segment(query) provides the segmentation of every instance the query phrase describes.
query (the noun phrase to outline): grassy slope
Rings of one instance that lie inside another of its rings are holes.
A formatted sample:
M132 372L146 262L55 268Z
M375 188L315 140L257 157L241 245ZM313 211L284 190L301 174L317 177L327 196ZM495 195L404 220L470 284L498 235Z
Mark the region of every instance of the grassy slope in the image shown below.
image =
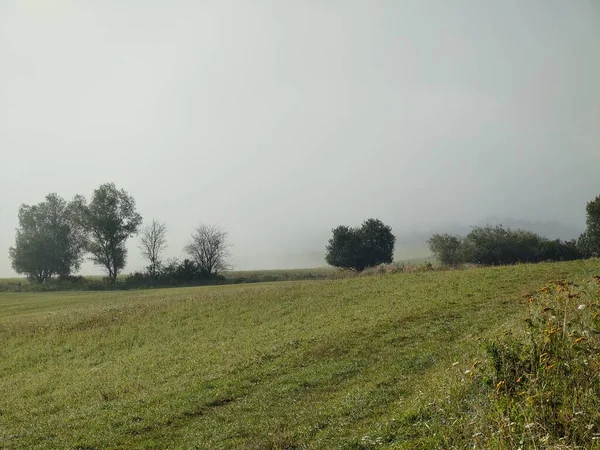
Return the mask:
M522 309L518 296L555 278L581 279L600 272L598 261L580 261L571 263L529 265L475 270L402 274L350 279L142 291L89 293L0 294L0 448L294 448L367 448L386 430L394 429L390 446L412 448L422 432L402 420L410 409L438 394L454 360L466 364L479 350L478 338L520 322Z

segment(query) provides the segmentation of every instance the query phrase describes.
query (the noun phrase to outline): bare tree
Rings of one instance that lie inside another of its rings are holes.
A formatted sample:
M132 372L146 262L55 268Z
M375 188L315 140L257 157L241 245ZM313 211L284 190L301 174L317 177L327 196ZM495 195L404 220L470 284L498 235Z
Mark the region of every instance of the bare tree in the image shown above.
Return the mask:
M156 277L162 265L162 254L166 248L167 244L166 235L167 228L165 223L161 223L154 219L153 219L151 223L142 229L141 235L141 239L139 247L144 258L149 261L148 271L152 277Z
M208 276L215 276L225 270L230 268L227 260L229 256L229 249L230 245L227 241L228 233L216 226L200 224L196 229L188 242L184 247L184 251L195 261L203 275Z

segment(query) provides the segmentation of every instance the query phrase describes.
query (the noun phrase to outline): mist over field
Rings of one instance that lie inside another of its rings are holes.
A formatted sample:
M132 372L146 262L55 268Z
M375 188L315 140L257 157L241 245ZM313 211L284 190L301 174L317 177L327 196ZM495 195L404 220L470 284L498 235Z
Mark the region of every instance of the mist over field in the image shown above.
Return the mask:
M112 182L133 196L146 223L154 218L167 223L168 257L177 256L198 222L217 224L229 232L233 265L238 269L289 268L324 265L325 243L337 224L357 225L373 216L394 228L397 259L428 255L425 240L434 232L466 233L471 225L495 223L530 229L551 238L575 238L585 227L585 204L599 194L600 140L600 11L592 0L548 0L477 2L364 1L98 2L30 2L0 0L0 143L2 174L0 181L0 277L14 276L7 251L13 245L19 204L36 204L52 191L68 199L80 193L88 198L101 183ZM130 240L127 272L144 267L135 238ZM85 264L83 273L101 273L100 268Z

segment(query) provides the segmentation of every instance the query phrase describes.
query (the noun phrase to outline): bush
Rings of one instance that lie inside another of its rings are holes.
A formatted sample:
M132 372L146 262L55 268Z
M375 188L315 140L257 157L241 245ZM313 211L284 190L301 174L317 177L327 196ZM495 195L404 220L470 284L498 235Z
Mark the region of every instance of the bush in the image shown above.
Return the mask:
M427 242L432 253L442 265L455 266L463 262L463 252L462 243L463 239L461 237L448 234L434 234Z
M165 266L159 273L158 277L163 283L171 281L175 284L180 283L186 283L209 279L209 276L205 275L196 262L188 259L181 261L175 259Z
M512 264L520 262L563 261L578 259L583 257L576 241L549 240L535 233L524 230L505 228L499 225L493 227L488 225L484 227L474 227L470 233L464 239L462 247L462 258L464 262L487 265L495 265Z
M440 427L439 432L444 448L565 448L599 448L600 428L600 276L581 286L565 281L558 281L545 286L534 294L526 296L530 308L523 330L515 330L485 345L486 359L475 361L470 369L460 373L460 384L452 387L450 397L435 403L439 409L426 411L433 415L453 418L452 426Z
M495 419L499 422L514 423L512 429L504 428L506 442L516 438L533 447L551 444L560 444L588 448L599 431L596 427L600 422L600 338L598 334L600 323L599 295L595 290L583 290L573 283L562 281L544 287L538 295L531 297L532 310L527 321L527 335L493 343L487 346L490 363L488 369L488 384L493 387L493 402L498 414Z
M470 233L466 236L464 246L464 255L465 261L478 264L491 265L512 264L518 262L531 262L536 260L541 242L541 238L537 234L522 230L516 230L506 229L499 225L493 227L488 225L484 227L474 227Z
M160 269L157 274L145 273L136 272L126 277L123 282L123 288L146 288L176 286L184 286L213 284L224 283L226 278L220 275L208 275L201 269L197 263L188 259L181 261L174 259L169 262L165 267Z
M555 240L548 240L542 239L540 246L538 258L539 261L569 261L583 258L584 256L579 248L576 240L567 241Z

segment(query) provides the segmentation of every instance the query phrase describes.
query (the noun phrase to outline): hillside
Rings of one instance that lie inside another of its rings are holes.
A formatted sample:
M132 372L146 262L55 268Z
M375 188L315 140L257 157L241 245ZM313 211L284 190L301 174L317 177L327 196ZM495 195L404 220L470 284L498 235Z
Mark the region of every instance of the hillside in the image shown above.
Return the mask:
M0 294L0 448L67 448L90 449L121 448L431 448L441 442L418 411L438 398L443 398L448 384L481 353L481 339L498 335L504 330L522 327L525 308L521 300L530 291L558 278L581 280L600 274L599 261L570 262L441 272L410 273L344 279L120 292Z

